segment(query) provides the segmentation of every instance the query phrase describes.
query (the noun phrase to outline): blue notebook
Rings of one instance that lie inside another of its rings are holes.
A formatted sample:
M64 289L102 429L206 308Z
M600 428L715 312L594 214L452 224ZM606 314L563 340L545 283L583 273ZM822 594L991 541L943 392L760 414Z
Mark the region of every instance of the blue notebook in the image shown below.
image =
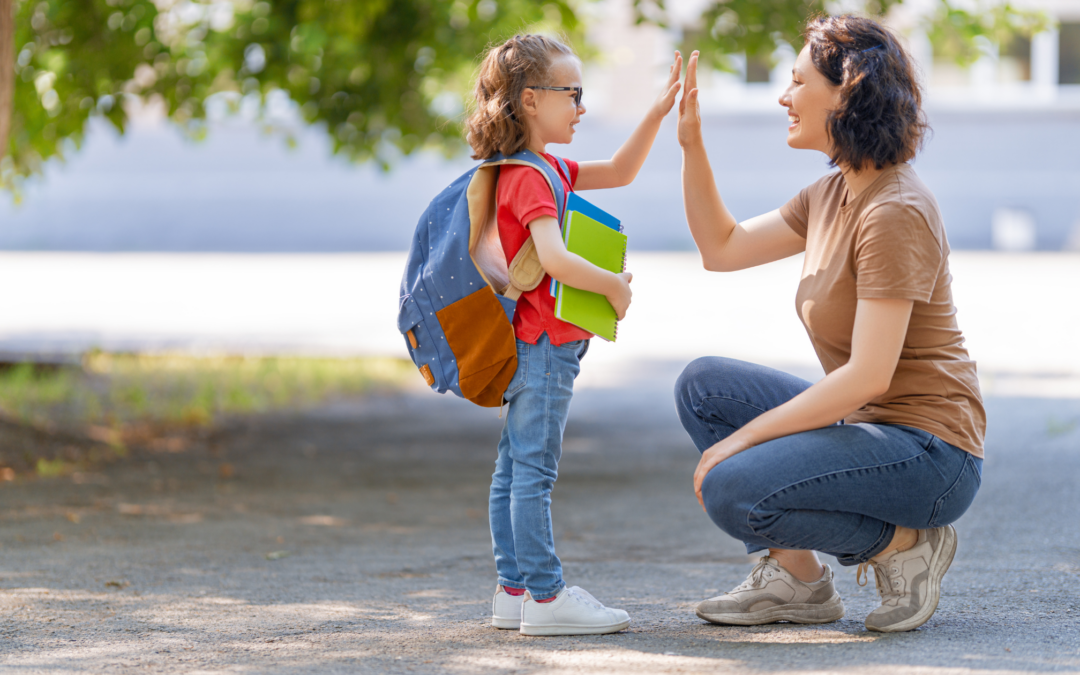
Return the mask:
M568 196L561 226L565 242L566 225L570 212L579 212L619 232L623 231L620 220L581 197L576 192L571 192ZM551 296L555 297L558 289L558 282L552 277L549 289Z

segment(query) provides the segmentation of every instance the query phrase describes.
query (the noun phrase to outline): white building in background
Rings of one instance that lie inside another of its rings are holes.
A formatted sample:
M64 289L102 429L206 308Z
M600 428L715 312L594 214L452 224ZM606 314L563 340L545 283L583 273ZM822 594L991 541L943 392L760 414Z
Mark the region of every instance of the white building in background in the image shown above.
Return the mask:
M921 25L924 16L935 9L937 0L907 0L890 14L887 22L905 38L923 76L928 109L995 110L1051 109L1080 110L1080 0L1019 0L1014 6L1045 11L1058 25L1029 39L1017 39L1003 49L987 41L982 47L984 56L969 68L961 68L952 61L936 55ZM651 25L634 26L631 0L607 0L595 10L598 19L591 30L593 40L601 49L601 56L586 75L598 96L590 96L595 112L614 117L640 109L655 96L657 82L664 78L663 70L684 31L694 29L707 0L666 0L671 26L667 31ZM775 111L778 94L787 86L796 54L785 44L774 53L775 66L735 54L730 60L737 72L703 71L700 78L702 107L705 113L745 113Z
M52 163L43 179L29 186L21 207L0 199L0 250L268 252L401 251L408 247L416 219L428 200L474 163L464 155L448 162L428 153L403 160L387 175L370 165L353 166L334 155L326 133L318 127L297 126L298 147L288 151L279 138L266 138L261 126L241 118L212 121L206 142L190 143L168 124L133 123L122 139L103 123L93 125L82 150L64 164ZM990 48L982 62L964 72L935 57L926 40L911 28L917 7L931 7L936 0L904 0L910 14L897 16L928 80L928 110L935 134L915 165L938 199L953 250L1080 250L1080 0L1047 0L1041 5L1060 22L1055 29L1003 54ZM787 121L776 99L789 80L792 52L778 52L779 64L772 69L742 60L737 73L703 73L701 80L707 130L705 140L717 182L732 213L744 219L776 208L829 170L821 153L793 152L785 143ZM581 6L589 14L595 58L585 64L584 83L587 114L572 147L552 149L573 159L611 157L658 95L683 30L690 28L707 0L665 0L674 20L671 29L633 25L632 0L606 0ZM679 168L681 160L670 115L634 185L590 194L591 201L626 218L633 250L692 250L695 246L684 220Z
M1080 0L1012 0L1013 6L1044 11L1054 22L1052 28L1029 39L1017 38L1007 45L981 44L982 58L966 69L936 53L926 34L924 18L938 7L938 0L906 0L892 11L886 22L901 35L918 64L926 95L924 103L935 131L934 151L921 155L920 169L939 189L938 196L951 226L950 238L962 247L1011 251L1040 250L1080 250L1080 141ZM657 95L677 44L688 30L701 30L699 16L710 0L666 0L670 28L633 24L632 0L609 0L594 5L591 38L601 54L584 72L589 111L613 122L630 123ZM730 57L735 73L703 68L698 77L703 114L721 127L739 124L750 133L758 120L785 115L777 100L788 84L796 53L784 44L773 55L774 64L737 55Z

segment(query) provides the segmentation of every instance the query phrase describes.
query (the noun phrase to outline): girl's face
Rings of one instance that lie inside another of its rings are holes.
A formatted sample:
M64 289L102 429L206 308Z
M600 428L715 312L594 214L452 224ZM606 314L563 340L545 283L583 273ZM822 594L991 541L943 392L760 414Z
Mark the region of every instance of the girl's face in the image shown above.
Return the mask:
M571 142L581 115L586 112L584 105L574 104L575 91L555 91L539 89L525 89L522 95L522 102L530 130L530 149L542 150L547 143L566 144ZM553 60L548 81L544 85L555 87L582 87L580 64L576 58L561 54Z
M787 144L792 148L817 150L830 155L832 144L827 127L828 114L840 106L840 88L832 84L813 64L809 44L800 51L793 69L792 82L779 99L779 104L788 109L789 121Z

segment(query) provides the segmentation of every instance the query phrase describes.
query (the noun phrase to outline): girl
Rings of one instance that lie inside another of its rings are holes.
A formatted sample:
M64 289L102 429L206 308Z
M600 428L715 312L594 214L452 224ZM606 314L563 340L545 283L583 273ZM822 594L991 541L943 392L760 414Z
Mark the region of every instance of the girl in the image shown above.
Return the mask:
M549 276L567 285L605 295L621 320L631 302L630 273L613 274L565 250L560 233L559 215L550 187L532 166L502 166L497 188L497 226L506 258L511 261L531 235L546 275L537 288L519 297L513 323L517 340L518 368L504 396L509 405L491 489L489 512L498 583L493 601L492 626L532 635L606 634L627 628L631 620L625 611L607 608L579 587L566 588L554 546L550 513L550 495L556 476L573 383L592 334L555 318ZM517 36L488 51L480 67L475 90L475 109L467 121L468 140L479 160L529 149L557 168L559 162L545 151L547 143L570 144L585 108L582 104L581 64L569 47L558 40L540 35ZM609 161L567 162L569 176L560 173L565 191L623 187L633 180L648 154L663 117L671 110L680 84L681 57L677 53L664 91L634 132Z

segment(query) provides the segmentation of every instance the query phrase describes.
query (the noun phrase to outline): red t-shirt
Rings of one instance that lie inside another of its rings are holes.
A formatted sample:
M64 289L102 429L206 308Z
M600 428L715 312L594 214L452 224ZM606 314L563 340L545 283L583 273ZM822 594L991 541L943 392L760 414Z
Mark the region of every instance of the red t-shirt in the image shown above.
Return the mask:
M554 198L546 180L535 168L521 165L502 165L497 186L497 221L500 238L507 261L512 260L530 235L527 225L534 219L545 215L560 219ZM513 322L516 338L534 345L545 331L553 345L594 337L591 333L555 317L555 300L550 291L551 277L545 274L539 286L533 290L523 293L518 300ZM555 168L562 180L564 191L568 196L578 174L578 163L565 159L570 176L564 176L557 160L552 155L544 154L544 158Z

